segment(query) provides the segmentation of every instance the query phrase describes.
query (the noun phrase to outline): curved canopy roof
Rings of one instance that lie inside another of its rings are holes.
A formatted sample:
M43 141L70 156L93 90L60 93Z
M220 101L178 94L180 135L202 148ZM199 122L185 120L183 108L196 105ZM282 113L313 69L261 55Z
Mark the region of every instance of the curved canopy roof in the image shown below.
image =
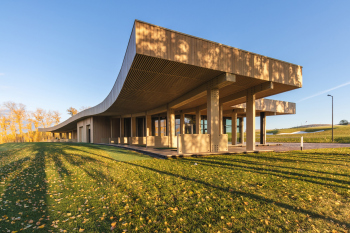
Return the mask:
M302 67L297 65L253 53L188 35L136 20L133 27L120 72L112 89L106 98L98 105L80 112L67 120L55 126L38 130L54 132L65 131L76 129L76 123L85 118L98 115L103 116L113 116L139 113L153 110L164 106L216 77L226 73L235 75L235 82L220 89L220 98L228 97L252 87L269 82L273 84L273 88L256 94L257 99L302 87ZM193 101L177 107L176 111L187 109L206 104L206 97L202 96ZM230 109L234 105L246 102L244 97L238 97L224 103L224 110Z

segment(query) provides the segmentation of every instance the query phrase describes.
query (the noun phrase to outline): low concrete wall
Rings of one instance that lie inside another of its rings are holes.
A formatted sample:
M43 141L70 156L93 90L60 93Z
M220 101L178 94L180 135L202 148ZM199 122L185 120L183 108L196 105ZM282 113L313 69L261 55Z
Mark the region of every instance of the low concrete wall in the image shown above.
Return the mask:
M227 152L228 150L228 134L221 134L220 137L219 147L219 151Z
M77 139L59 139L57 140L51 140L54 142L77 142Z
M110 138L109 143L112 144L118 144L119 140L119 138L117 137L113 138Z
M179 134L177 137L177 150L178 154L197 153L210 152L210 134Z
M181 134L177 136L177 153L180 154L203 153L210 152L211 143L210 140L210 134ZM228 136L229 135L225 134L220 135L219 151L226 152L228 151Z
M121 137L119 138L118 139L118 144L129 144L129 137Z
M169 145L168 136L155 136L155 147L169 147Z
M148 136L146 137L147 145L146 143L147 147L154 147L155 145L155 136Z
M146 145L146 137L130 137L130 144L133 145Z

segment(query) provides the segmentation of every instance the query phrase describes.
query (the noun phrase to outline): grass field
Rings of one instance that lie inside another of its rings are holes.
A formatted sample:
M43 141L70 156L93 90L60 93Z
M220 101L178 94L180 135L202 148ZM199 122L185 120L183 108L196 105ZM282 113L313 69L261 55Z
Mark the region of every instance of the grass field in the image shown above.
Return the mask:
M112 232L124 232L287 232L350 231L350 148L344 148L282 153L245 154L214 156L195 158L161 160L113 147L83 144L53 143L0 144L0 232L24 231L29 232Z
M267 142L299 142L302 135L304 142L308 142L327 143L332 142L332 130L331 126L326 126L328 127L323 127L301 128L280 129L274 130L268 130L267 133L272 133L275 135L267 135ZM341 125L336 125L334 128L334 142L341 143L350 143L350 125L343 126ZM276 135L282 133L290 133L298 131L302 131L311 132L319 131L324 130L323 132L312 133L306 134L298 134L280 135ZM257 134L257 141L261 140Z

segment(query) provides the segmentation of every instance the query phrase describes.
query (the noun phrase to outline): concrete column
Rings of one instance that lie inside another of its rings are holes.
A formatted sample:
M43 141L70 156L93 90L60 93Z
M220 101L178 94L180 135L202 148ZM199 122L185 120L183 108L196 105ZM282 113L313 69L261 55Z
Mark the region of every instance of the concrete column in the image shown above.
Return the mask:
M120 118L120 142L121 144L125 142L123 140L124 136L124 118Z
M180 134L185 134L185 124L184 123L185 115L186 114L182 113L180 115Z
M146 130L145 134L146 138L146 147L150 146L149 145L148 136L152 136L152 117L151 115L147 115L147 112L145 118Z
M255 94L253 94L252 90L248 90L247 92L247 96L246 101L247 101L246 106L247 129L246 148L247 151L254 151L255 149Z
M244 117L240 117L242 118L239 118L239 124L241 137L240 138L240 142L243 146L244 142Z
M224 133L224 129L222 128L224 128L223 115L223 104L220 104L219 107L219 114L220 130L220 134L223 134Z
M152 120L151 115L146 115L146 136L145 134L146 138L148 136L152 136Z
M201 134L201 117L200 112L198 107L196 110L196 134Z
M136 127L136 117L131 117L131 137L136 137L136 130L137 132Z
M174 109L168 108L167 113L167 134L169 142L169 147L172 147L170 148L176 147L175 144L175 114Z
M158 117L158 136L161 136L161 119L162 118Z
M231 138L232 145L237 145L237 114L236 112L232 112L231 119L232 123L231 124L232 140Z
M219 117L220 119L219 108L219 89L217 88L211 89L209 88L207 92L207 120L208 134L210 134L211 140L211 144L210 149L211 147L211 152L218 152L219 148L220 136L220 122Z
M113 138L113 120L114 119L110 118L110 138Z
M260 112L260 144L266 144L266 113L264 112Z

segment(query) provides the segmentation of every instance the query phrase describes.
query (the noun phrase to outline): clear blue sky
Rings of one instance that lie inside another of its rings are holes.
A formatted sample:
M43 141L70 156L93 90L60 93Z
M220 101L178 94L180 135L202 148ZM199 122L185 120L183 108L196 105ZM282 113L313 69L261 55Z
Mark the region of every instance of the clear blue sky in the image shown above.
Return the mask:
M350 67L350 1L190 1L158 1L4 1L0 1L0 103L11 101L25 104L30 111L38 107L48 110L59 110L62 114L62 120L68 119L66 109L71 106L78 109L82 106L94 106L102 101L110 91L119 72L133 24L134 20L137 19L181 32L268 56L303 66L303 88L274 96L269 98L297 102L297 114L288 116L275 116L267 118L267 129L290 127L306 123L331 123L331 99L327 94L334 95L334 111L336 124L343 119L350 120L350 75L347 71Z

